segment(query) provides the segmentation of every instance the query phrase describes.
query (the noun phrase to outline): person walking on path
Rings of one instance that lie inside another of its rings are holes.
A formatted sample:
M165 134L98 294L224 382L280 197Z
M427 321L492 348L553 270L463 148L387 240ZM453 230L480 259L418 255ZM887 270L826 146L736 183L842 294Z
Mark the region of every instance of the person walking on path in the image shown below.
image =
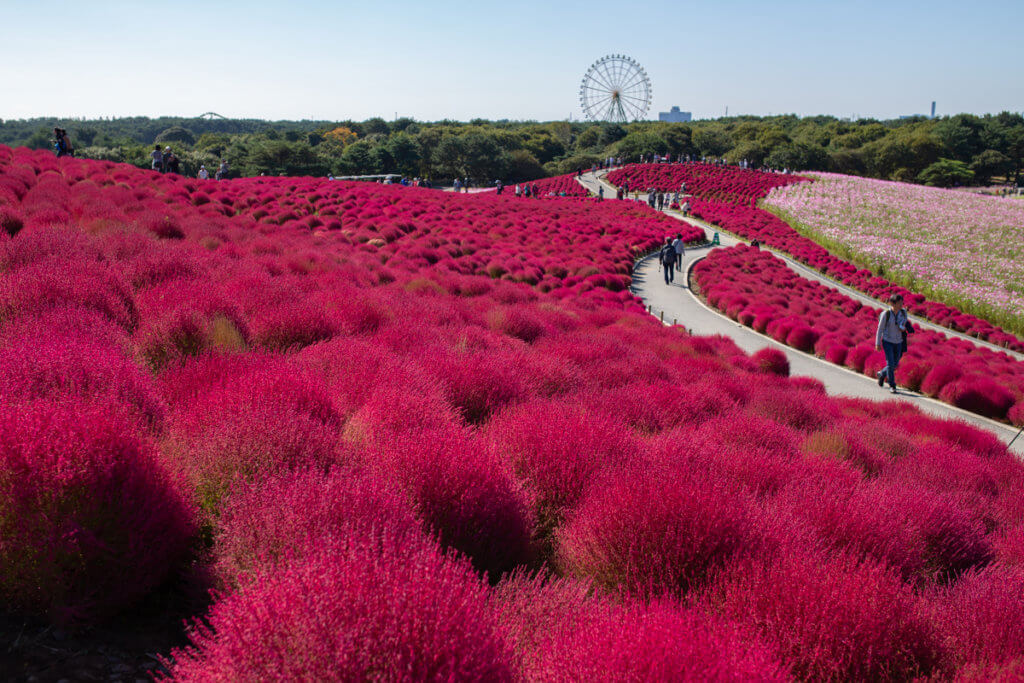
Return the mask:
M884 386L885 379L888 378L891 393L896 393L895 373L906 345L906 334L912 329L909 324L906 312L903 308L903 297L898 294L892 294L889 298L889 307L880 314L876 337L876 349L884 352L887 365L877 373L878 383L880 387Z
M666 286L674 281L674 268L676 260L676 252L674 247L672 246L671 237L666 237L665 243L659 253L659 260L663 267Z
M215 177L218 181L227 179L227 177L229 170L228 163L226 160L222 160L218 169L216 172Z
M603 201L604 195L604 190L603 186L599 186L598 195L598 197L599 201Z
M680 269L682 268L682 260L685 253L685 244L681 238L681 234L677 234L672 243L677 256L676 267Z

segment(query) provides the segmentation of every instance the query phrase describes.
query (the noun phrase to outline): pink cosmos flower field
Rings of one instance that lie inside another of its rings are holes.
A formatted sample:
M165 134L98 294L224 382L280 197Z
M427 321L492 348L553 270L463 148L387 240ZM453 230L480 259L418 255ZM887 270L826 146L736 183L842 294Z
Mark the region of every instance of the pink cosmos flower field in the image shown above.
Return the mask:
M814 173L814 182L775 188L762 203L800 231L842 257L920 293L1002 325L1019 334L1024 333L1024 201L837 174Z

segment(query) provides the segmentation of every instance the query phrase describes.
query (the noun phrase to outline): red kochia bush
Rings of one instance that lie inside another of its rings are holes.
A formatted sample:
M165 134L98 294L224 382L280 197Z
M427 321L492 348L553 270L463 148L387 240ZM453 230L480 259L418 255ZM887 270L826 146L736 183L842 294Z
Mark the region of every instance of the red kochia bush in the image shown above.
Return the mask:
M347 468L336 468L328 474L316 469L285 473L255 484L242 485L228 497L217 523L214 550L217 574L224 585L232 585L247 575L262 570L269 570L280 561L295 559L300 553L316 547L319 542L315 537L329 537L351 533L382 533L386 528L397 538L420 533L420 527L411 504L383 479Z
M593 482L587 495L558 532L557 562L568 574L589 579L609 590L623 588L639 595L685 592L700 584L709 571L726 563L736 552L752 550L754 545L750 505L745 494L725 484L715 475L692 471L684 466L664 466L646 464L610 470Z
M1024 571L1020 568L993 567L965 575L955 584L941 591L939 599L933 606L933 618L938 628L944 635L944 649L950 668L967 673L969 678L980 680L1018 680L1024 658Z
M1006 388L986 377L966 377L944 385L939 393L940 399L953 405L984 416L996 419L1006 419L1008 411L1015 401L1014 395Z
M283 471L314 466L324 468L345 460L344 450L340 446L340 422L323 387L311 376L303 376L295 366L272 358L250 357L240 360L210 356L165 374L163 378L169 400L182 408L172 416L164 450L176 467L187 476L202 507L209 513L216 513L223 495L240 479L254 480Z
M774 645L781 660L790 667L799 680L900 680L929 675L939 663L938 645L911 589L892 570L870 562L857 562L841 554L823 555L794 547L734 564L715 586L712 595L724 614L757 628L768 643Z
M650 604L629 600L622 602L589 595L589 584L567 580L549 581L543 576L532 578L516 576L498 586L495 599L503 623L514 640L520 673L527 680L590 681L657 681L680 680L722 681L743 680L774 681L789 680L768 647L732 624L700 611L667 601L657 601Z
M444 555L427 539L394 538L387 532L382 537L352 534L325 540L298 561L258 577L253 584L213 605L207 625L198 625L191 636L193 647L173 652L172 679L178 681L245 680L316 680L511 681L515 676L513 656L486 601L485 587L466 562Z
M750 358L762 372L783 376L789 376L789 363L783 351L773 348L767 347L754 353Z
M592 476L602 468L622 462L633 455L639 447L635 439L623 425L607 416L589 411L573 404L554 401L537 401L504 411L492 420L484 435L498 457L511 464L533 493L541 531L550 532L559 522L566 509L576 504Z
M478 569L487 571L496 576L530 560L534 518L526 495L512 475L511 468L490 456L479 442L463 427L453 425L445 428L394 433L369 443L363 455L367 466L396 485L417 508L422 519L443 544L457 549L467 555Z
M129 422L118 417L116 407L69 401L65 406L36 402L0 406L0 598L8 605L61 622L88 620L109 616L137 600L162 581L184 550L193 531L192 516L177 485L159 463L154 450Z

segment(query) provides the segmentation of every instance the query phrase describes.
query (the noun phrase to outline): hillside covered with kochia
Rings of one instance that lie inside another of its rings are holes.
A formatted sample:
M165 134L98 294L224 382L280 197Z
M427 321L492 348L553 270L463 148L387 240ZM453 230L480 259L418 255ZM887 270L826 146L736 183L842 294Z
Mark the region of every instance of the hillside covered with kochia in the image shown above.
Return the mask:
M0 609L72 625L119 619L174 571L207 578L219 592L185 650L165 653L172 678L379 678L519 680L713 678L805 679L988 678L1019 673L1024 652L1024 467L994 437L960 423L930 419L911 408L828 398L815 380L788 378L784 360L770 350L748 357L727 339L694 337L652 319L626 289L634 260L674 234L700 241L704 232L631 203L569 198L523 199L291 178L199 182L116 165L0 148Z

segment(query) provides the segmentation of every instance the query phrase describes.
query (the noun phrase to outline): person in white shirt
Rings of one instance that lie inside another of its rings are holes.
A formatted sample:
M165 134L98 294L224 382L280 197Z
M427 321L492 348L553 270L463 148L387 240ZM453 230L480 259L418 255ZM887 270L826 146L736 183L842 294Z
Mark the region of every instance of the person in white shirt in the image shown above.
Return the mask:
M203 166L202 164L198 173L198 178L205 180L209 178L209 174L204 164Z

